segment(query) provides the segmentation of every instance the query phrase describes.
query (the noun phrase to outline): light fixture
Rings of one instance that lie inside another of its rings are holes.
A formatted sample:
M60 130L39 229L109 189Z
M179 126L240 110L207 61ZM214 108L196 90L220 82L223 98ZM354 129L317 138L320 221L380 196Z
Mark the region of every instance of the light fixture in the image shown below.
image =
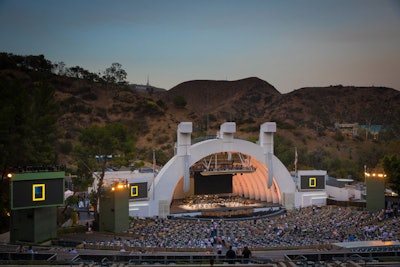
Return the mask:
M375 172L371 173L365 172L365 176L368 177L374 177L385 178L386 176L386 174L385 173L381 173Z

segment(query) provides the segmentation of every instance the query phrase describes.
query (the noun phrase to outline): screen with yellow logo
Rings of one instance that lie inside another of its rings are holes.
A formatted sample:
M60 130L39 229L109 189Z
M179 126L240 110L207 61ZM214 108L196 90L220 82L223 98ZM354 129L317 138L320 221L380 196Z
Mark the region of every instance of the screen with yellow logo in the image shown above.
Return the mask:
M14 174L11 180L11 209L15 209L38 208L52 206L64 206L64 186L65 172L48 172L42 173L38 172L36 173L30 173Z
M321 190L325 189L325 176L321 175L313 176L302 175L301 177L300 175L300 189L305 190Z
M130 186L130 199L138 199L147 198L148 194L147 182L142 182L144 183L131 183Z

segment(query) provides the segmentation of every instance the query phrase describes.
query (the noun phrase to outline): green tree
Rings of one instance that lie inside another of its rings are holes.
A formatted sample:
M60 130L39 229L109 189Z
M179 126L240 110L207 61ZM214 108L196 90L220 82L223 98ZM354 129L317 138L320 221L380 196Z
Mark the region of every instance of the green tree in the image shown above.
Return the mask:
M187 103L186 99L182 96L177 96L173 98L173 102L175 106L181 108L185 107Z
M52 63L43 56L45 55L40 55L36 56L32 55L27 56L23 57L24 60L23 61L22 67L26 68L26 69L40 72L51 73L51 71L53 67Z
M319 147L314 151L310 152L307 156L307 160L308 166L311 166L316 169L322 169L324 168L323 164L325 159L329 157L329 153L321 147Z
M65 213L67 209L73 206L73 205L77 205L79 201L78 197L74 195L72 195L68 197L65 201L65 205L63 211L63 213Z
M295 151L295 146L291 140L281 135L277 134L274 137L274 154L281 160L284 165L291 169L294 169Z
M26 164L27 150L26 148L29 142L27 138L30 134L30 129L28 128L29 116L29 107L31 104L31 100L25 88L21 84L13 83L15 84L8 83L3 80L0 83L0 96L2 100L2 105L0 105L0 148L2 152L0 155L2 181L6 176L6 174L10 171L10 167L18 165L22 165Z
M333 156L325 158L323 166L328 172L330 176L332 176L340 178L350 178L350 177L355 179L360 178L359 174L359 170L352 160L346 159L344 158L332 157Z
M0 160L2 175L3 178L11 167L17 166L34 165L56 164L56 145L58 138L58 131L57 122L59 115L59 104L54 98L55 89L44 82L39 82L37 86L32 87L18 83L8 83L0 80L0 96L3 100L0 106L0 130L2 133L0 136L0 148L2 152L0 156Z
M103 190L105 172L108 167L113 166L117 167L129 165L129 161L134 158L135 151L133 135L129 132L127 127L119 123L112 123L102 127L94 125L83 129L79 138L80 144L74 148L75 156L78 163L78 172L81 176L83 174L87 177L94 175L96 175L97 181L97 186L91 197L92 205L94 206L95 222L94 227L98 225L99 218L98 213L97 206Z
M81 67L77 66L67 69L66 74L70 77L87 80L88 81L97 82L101 81L101 78L96 73L92 73L89 71Z
M363 170L363 166L365 165L369 168L374 168L372 167L377 166L381 159L385 157L385 155L389 154L391 154L387 152L387 148L383 145L378 143L372 142L365 142L364 144L356 149L356 154L358 155L358 159L356 163L358 166L358 170Z
M400 159L397 155L394 155L390 156L385 156L383 159L382 163L385 174L386 173L387 177L387 181L388 185L391 189L397 193L400 193Z
M14 167L32 165L47 165L56 164L56 146L58 134L57 124L59 105L54 96L54 89L45 82L38 82L36 86L19 82L10 82L6 79L0 76L0 99L2 99L2 105L0 105L0 147L1 151L0 156L1 185L0 218L0 227L4 229L8 221L10 199L9 190L9 182L6 177L7 173L12 172Z
M112 63L112 65L104 71L103 79L108 83L115 84L126 84L126 78L127 74L125 70L122 69L122 65L118 63Z
M57 163L56 145L60 136L57 123L60 113L60 105L58 101L56 101L55 94L55 89L45 82L41 82L33 94L33 102L30 109L30 115L28 124L31 134L28 138L31 141L29 145L30 153L31 157L30 162L35 165L40 165L44 164L49 165Z

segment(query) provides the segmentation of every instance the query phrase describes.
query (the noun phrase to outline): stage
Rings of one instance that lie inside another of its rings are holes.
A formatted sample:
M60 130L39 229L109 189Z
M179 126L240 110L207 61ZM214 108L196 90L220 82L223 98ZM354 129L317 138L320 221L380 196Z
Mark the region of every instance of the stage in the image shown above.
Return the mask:
M274 211L281 209L281 205L270 202L246 199L238 196L222 195L196 195L183 199L173 199L170 210L171 216L176 217L188 216L195 217L222 217L226 218L237 217L248 217L255 213Z

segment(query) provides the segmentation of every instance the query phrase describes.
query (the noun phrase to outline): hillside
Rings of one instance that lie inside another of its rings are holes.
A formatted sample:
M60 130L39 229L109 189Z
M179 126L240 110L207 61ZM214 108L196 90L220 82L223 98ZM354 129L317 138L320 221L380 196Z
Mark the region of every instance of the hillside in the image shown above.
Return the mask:
M277 122L277 133L292 150L295 146L301 148L304 153L323 153L322 157L335 157L353 160L360 159L359 151L364 146L363 139L365 134L360 132L360 136L352 137L341 136L334 127L335 123L379 124L389 127L397 122L400 109L400 92L390 88L372 87L353 87L333 86L317 88L302 88L287 94L281 94L269 83L254 77L236 81L212 81L200 80L184 82L167 91L141 93L120 89L116 91L97 86L75 86L76 80L64 89L59 90L59 96L62 103L71 103L66 105L60 123L70 126L64 129L72 136L76 136L80 128L95 123L102 124L115 121L126 123L134 129L137 140L137 148L145 154L139 155L150 161L153 148L157 151L158 161L161 165L172 156L178 123L182 121L192 121L194 126L193 138L216 134L221 124L226 121L235 121L237 125L236 136L254 141L258 140L259 128L262 123L269 121ZM183 107L179 107L174 104L174 100L177 96L185 98L187 104ZM291 165L293 152L285 148L286 159L283 163ZM94 99L87 97L92 94Z
M184 82L169 90L133 90L132 87L91 81L80 77L76 78L58 75L51 73L1 66L0 79L30 87L44 78L56 91L56 97L61 106L61 115L57 121L61 132L59 142L61 147L68 143L72 145L77 143L80 129L95 123L101 125L113 122L120 122L126 124L136 138L137 158L151 161L152 151L156 150L158 164L164 164L173 155L177 124L183 121L193 121L193 138L216 134L221 124L226 121L235 121L237 125L236 136L254 141L258 139L260 124L269 121L277 122L276 153L288 168L292 168L294 146L299 148L300 167L329 168L335 173L333 160L337 159L340 163L338 168L346 164L349 173L353 174L367 163L375 166L381 156L394 150L393 142L398 142L397 129L399 129L400 99L400 92L391 88L373 87L334 86L301 88L283 95L269 83L255 77L232 81L197 80ZM359 136L345 136L334 128L335 123L380 124L387 130L379 135L379 140L364 140L366 135L361 128ZM70 151L59 150L59 160L68 165L75 165ZM177 105L176 98L184 99L184 104Z
M186 108L198 114L212 113L219 119L229 120L232 114L237 118L251 116L262 117L265 113L265 107L272 103L275 99L279 99L281 95L273 86L268 83L257 78L248 78L236 81L221 81L199 80L185 82L178 85L165 93L161 98L167 102L171 102L173 98L179 95L184 97L187 101Z

